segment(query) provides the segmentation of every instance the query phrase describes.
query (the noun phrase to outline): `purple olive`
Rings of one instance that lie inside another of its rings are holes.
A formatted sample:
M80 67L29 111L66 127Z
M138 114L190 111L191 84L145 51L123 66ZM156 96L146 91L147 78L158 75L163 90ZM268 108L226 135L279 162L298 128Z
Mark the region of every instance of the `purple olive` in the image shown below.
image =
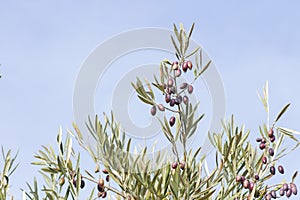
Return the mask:
M286 192L286 197L288 197L289 198L292 194L292 189L290 187Z
M180 89L184 89L189 85L185 82L180 85Z
M250 191L252 191L254 187L254 182L250 181L249 188Z
M267 157L264 156L262 159L263 164L266 164L267 162Z
M245 189L249 188L250 184L249 180L244 180L243 182L243 186Z
M284 169L282 165L279 165L278 168L279 173L284 174Z
M236 178L236 182L242 182L242 176L241 175L237 175Z
M158 108L160 111L165 111L165 107L161 104L160 105L159 103Z
M172 127L175 123L175 118L176 117L172 116L169 121L170 126Z
M261 142L262 140L262 138L256 138L256 142Z
M175 99L171 99L170 102L170 106L173 107L174 106L176 102L175 103Z
M168 86L171 87L173 86L173 82L174 83L172 78L169 78L168 81Z
M271 148L270 147L268 151L270 156L274 156L274 150Z
M274 132L273 129L270 129L268 133L268 135L271 139L272 136L274 136Z
M186 162L185 164L185 162L181 162L180 165L181 170L184 170Z
M282 187L279 192L280 196L284 196L285 192Z
M175 76L178 77L181 75L181 70L179 69L178 68L175 72Z
M165 102L168 103L170 102L171 98L172 97L168 94L166 94L165 97Z
M270 138L271 143L272 141L272 144L275 140L276 139L274 135Z
M151 115L154 116L155 116L156 112L156 106L153 106L150 111Z
M255 175L255 179L258 180L259 180L259 175Z
M271 190L270 195L271 193L271 197L275 199L277 197L276 194L275 190Z
M295 184L294 183L290 183L290 188L292 189L292 193L295 195L297 195L297 188Z
M190 95L193 91L193 86L192 85L188 85L188 92Z
M282 187L282 188L284 191L288 191L289 188L287 183L284 183Z
M260 143L259 147L261 150L265 149L266 146L265 143Z
M276 167L272 166L270 168L270 173L273 175L275 175L276 171L275 172L275 168Z
M185 61L182 65L182 69L185 73L187 71L188 67L187 61L186 63Z
M183 103L187 105L189 101L189 98L186 96L184 96L183 99Z
M176 169L178 165L178 164L179 163L175 162L173 163L172 164L172 169Z

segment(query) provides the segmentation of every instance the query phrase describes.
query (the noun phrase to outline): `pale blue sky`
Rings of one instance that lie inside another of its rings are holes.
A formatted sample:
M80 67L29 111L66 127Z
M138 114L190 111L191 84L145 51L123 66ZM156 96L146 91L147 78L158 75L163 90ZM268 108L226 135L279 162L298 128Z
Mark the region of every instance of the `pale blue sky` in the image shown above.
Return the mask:
M73 86L80 66L84 60L95 47L111 36L130 29L146 27L153 27L172 28L172 24L181 22L186 26L196 23L193 39L201 44L215 63L222 75L227 97L227 115L234 113L239 122L244 124L255 132L258 124L262 122L265 118L263 109L256 95L256 90L260 91L266 80L269 80L271 112L274 116L286 102L293 104L279 123L293 129L300 130L299 120L300 116L300 86L299 82L300 44L300 1L273 1L269 0L255 1L165 1L161 2L147 1L60 1L56 0L40 1L27 0L29 1L0 1L0 72L3 76L0 82L1 97L0 102L0 124L1 144L7 149L11 148L15 150L20 149L19 160L21 164L12 180L13 191L18 191L21 187L25 188L25 181L32 181L36 168L29 164L33 159L33 153L37 151L42 144L54 144L56 134L61 124L65 129L70 128L73 120L72 105ZM291 173L300 169L300 163L297 157L300 149L288 157L294 162L289 162L287 167Z

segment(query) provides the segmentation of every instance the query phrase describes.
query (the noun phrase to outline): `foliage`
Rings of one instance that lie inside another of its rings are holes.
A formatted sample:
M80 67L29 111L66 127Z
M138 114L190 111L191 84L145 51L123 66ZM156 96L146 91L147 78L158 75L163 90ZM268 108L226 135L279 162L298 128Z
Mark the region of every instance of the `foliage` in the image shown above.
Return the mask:
M197 149L188 149L187 143L197 131L198 126L205 114L199 116L195 115L199 110L199 101L194 104L188 98L194 92L193 84L211 66L211 61L204 63L201 46L190 51L189 46L190 40L194 27L194 23L188 33L181 24L179 29L174 25L174 36L170 37L175 50L176 61L164 60L159 64L160 77L153 76L155 81L151 83L147 80L143 81L139 78L131 83L141 101L150 107L150 113L155 117L157 111L164 112L164 119L159 119L163 133L172 146L172 155L161 152L154 159L150 155L155 154L145 147L138 150L131 145L131 138L126 138L126 133L115 119L114 114L104 114L102 120L97 115L93 121L89 116L86 124L91 139L88 143L76 124L73 124L74 131L69 130L64 141L61 128L57 136L57 148L55 149L51 146L43 146L35 155L36 161L31 163L40 167L40 172L45 182L40 190L35 178L33 185L28 184L29 191L25 195L30 199L78 199L82 189L88 180L94 184L88 199L104 198L113 193L117 199L163 199L198 199L269 199L282 190L286 182L268 184L274 175L273 171L274 166L278 166L279 173L284 173L282 167L277 164L279 160L297 148L300 143L294 135L300 133L287 128L276 126L277 121L281 118L291 104L286 104L270 126L268 87L268 82L263 90L263 94L259 95L267 114L267 122L259 126L259 132L258 145L252 144L249 138L250 132L243 126L236 126L233 115L228 121L223 121L221 133L209 133L210 140L215 150L215 168L211 171L206 170L204 165L206 158L201 152L201 146ZM97 167L94 172L83 170L80 160L80 154L74 151L72 138L76 139L80 146L87 151ZM1 178L1 193L5 198L8 184L3 184L14 170L10 170L15 158L10 159L10 150L5 158L5 166ZM283 141L289 137L295 142L295 146L291 148L282 148ZM180 82L180 77L189 72L193 72L193 78L188 82ZM298 193L295 184L296 172L290 181L290 193ZM157 102L155 89L164 95L166 102ZM162 166L158 169L152 170L153 164ZM119 188L113 188L111 182L117 184ZM180 155L179 149L183 149L183 155ZM284 191L288 197L288 189ZM129 153L135 148L135 153ZM190 61L195 57L195 62ZM169 162L165 163L167 157ZM101 167L103 172L99 173Z

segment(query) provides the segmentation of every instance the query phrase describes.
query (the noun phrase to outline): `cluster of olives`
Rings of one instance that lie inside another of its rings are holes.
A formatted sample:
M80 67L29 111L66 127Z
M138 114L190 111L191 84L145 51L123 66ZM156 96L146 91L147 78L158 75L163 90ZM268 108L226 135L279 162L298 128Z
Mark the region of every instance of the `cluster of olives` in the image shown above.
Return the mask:
M182 170L184 170L186 164L184 161L179 163L181 171ZM172 163L171 167L173 167L171 168L175 170L178 166L178 162L174 162L175 163Z
M180 69L179 63L176 61L172 63L172 70L174 70L174 77L169 77L169 78L166 84L164 84L165 102L165 103L169 104L170 107L174 107L175 105L179 105L183 102L184 104L188 104L189 100L188 96L184 95L185 96L181 96L177 91L177 89L175 83L175 79L181 75L181 69L185 72L189 69L190 71L193 67L193 65L191 61L184 61L182 64ZM151 115L153 116L157 113L157 108L161 111L165 111L165 106L162 104L157 104L159 105L154 105L150 110ZM182 90L187 90L188 94L192 94L193 90L193 86L186 83L182 83L180 86L181 91ZM171 127L175 124L176 118L172 115L169 120L169 123Z
M70 175L74 178L72 178L72 183L75 188L77 187L77 183L76 174L71 175L73 174ZM79 187L82 189L85 187L85 180L84 182L83 178L81 178L80 185ZM64 177L62 177L59 182L60 185L62 186L65 182L65 181Z
M105 182L103 178L102 178L100 179L99 180L97 184L98 196L99 197L106 198L107 194L107 191L105 191L105 185L104 181ZM108 173L108 170L107 169L103 169L102 171L106 176L105 180L108 182L110 181L110 177ZM95 173L98 173L99 171L99 167L96 167Z

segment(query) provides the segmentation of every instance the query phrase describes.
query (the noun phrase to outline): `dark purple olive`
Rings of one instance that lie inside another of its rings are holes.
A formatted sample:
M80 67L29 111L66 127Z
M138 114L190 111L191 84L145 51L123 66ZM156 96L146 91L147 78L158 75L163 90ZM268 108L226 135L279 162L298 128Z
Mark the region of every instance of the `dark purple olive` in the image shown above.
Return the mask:
M268 151L270 156L274 156L274 150L271 148L270 147Z
M107 192L105 190L102 194L102 198L106 198L107 194Z
M272 144L275 140L276 139L274 135L270 138L271 143L272 141Z
M286 197L288 197L289 198L292 194L292 189L291 188L287 190L286 193Z
M184 96L183 98L183 102L186 106L188 104L189 100L190 99L186 96Z
M81 180L80 187L82 189L83 189L85 185L85 181L83 180Z
M262 138L261 143L266 143L266 139L264 138Z
M262 159L263 164L266 164L267 162L267 157L264 156Z
M154 116L155 116L156 112L156 106L153 106L150 111L151 115Z
M104 180L102 179L100 179L97 185L97 188L99 192L104 192Z
M161 104L160 105L159 103L158 108L160 111L165 111L165 107Z
M285 192L282 187L279 192L280 196L284 196Z
M261 150L265 149L266 146L265 143L260 143L259 147Z
M182 69L185 73L187 71L188 67L188 66L187 62L183 62L182 67Z
M179 163L175 162L173 163L172 164L172 169L176 169L178 165L178 164Z
M187 61L187 65L190 70L191 70L193 66L191 61Z
M106 177L106 181L109 182L110 180L110 176L108 174Z
M284 183L282 187L282 188L284 191L288 191L289 188L287 183Z
M271 197L275 199L277 197L276 194L275 190L271 190L270 195L271 193Z
M175 118L176 117L172 116L169 121L170 126L172 127L175 123Z
M175 75L176 77L180 77L181 73L181 71L182 70L178 69L175 71Z
M178 62L176 61L172 63L172 68L173 70L177 70L179 66L178 67Z
M176 97L176 101L180 104L182 101L182 97L183 96L179 95Z
M295 195L297 195L297 188L295 184L294 183L290 183L290 188L292 189L292 193Z
M168 103L170 102L171 98L172 97L168 94L166 94L165 97L165 102Z
M255 175L255 179L258 180L259 180L259 175Z
M276 167L272 166L270 168L270 172L272 175L276 175L275 174L276 170L275 172L275 168Z
M273 129L270 129L268 133L268 135L271 139L272 136L274 136L274 132Z
M243 187L246 189L248 189L250 185L250 184L249 180L244 180L243 183Z
M188 85L188 92L190 95L193 91L193 86L192 85Z
M262 138L256 138L256 142L261 142L262 140Z
M184 89L189 85L185 82L180 85L180 89Z
M282 165L279 165L278 168L279 173L284 174L284 169Z
M176 102L175 103L175 99L171 99L170 102L170 106L173 107L174 106Z

